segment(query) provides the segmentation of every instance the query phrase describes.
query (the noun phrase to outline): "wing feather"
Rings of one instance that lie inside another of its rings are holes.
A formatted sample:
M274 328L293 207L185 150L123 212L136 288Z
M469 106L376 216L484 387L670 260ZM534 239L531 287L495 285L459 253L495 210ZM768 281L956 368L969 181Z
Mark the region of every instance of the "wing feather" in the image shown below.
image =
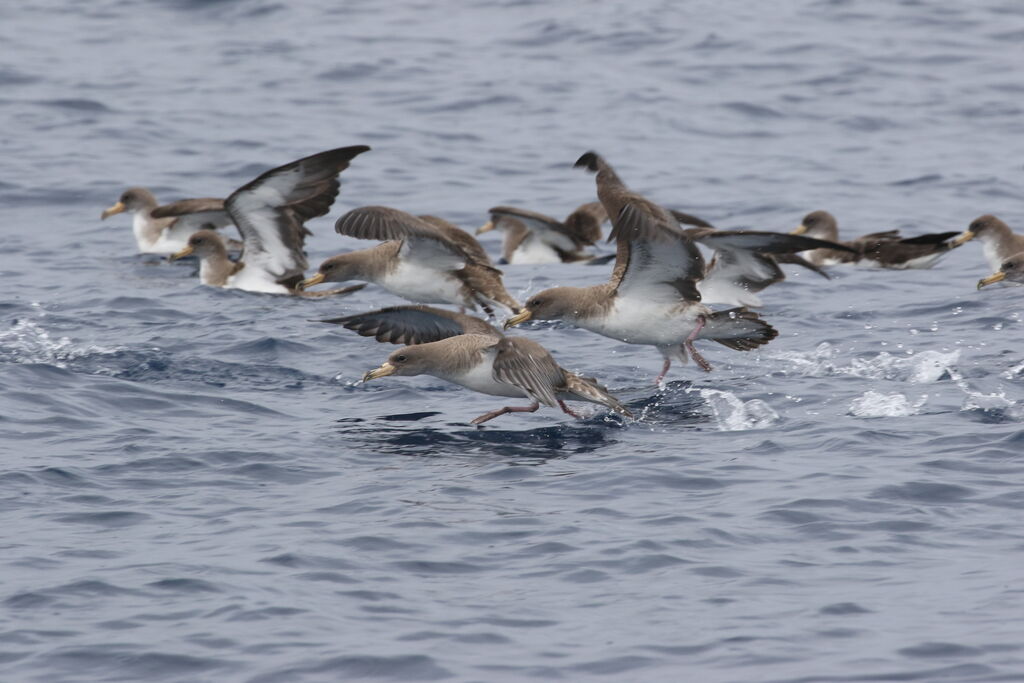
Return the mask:
M523 209L505 206L490 208L490 214L495 221L504 219L518 222L532 232L544 243L567 252L574 251L584 245L568 228L565 224L547 215Z
M320 322L339 324L365 337L375 337L377 341L405 345L428 343L465 334L476 334L500 337L501 333L495 328L479 318L428 306L409 305L392 307L336 318L321 320Z
M701 301L696 283L703 277L705 268L704 259L695 244L678 225L656 219L644 210L627 203L613 223L612 235L617 241L617 255L612 281L619 296L639 299L671 302L680 300Z
M336 220L335 228L338 233L359 239L367 239L383 241L400 240L402 244L400 253L402 257L428 264L435 268L445 270L456 270L462 268L465 264L476 260L461 243L454 240L439 227L406 212L384 206L366 206L351 211Z
M691 238L715 250L735 249L766 254L791 253L822 248L835 249L852 253L856 253L855 249L833 242L805 236L765 231L735 230L726 230L716 231L697 228L685 231Z
M497 352L493 365L493 376L496 380L513 385L523 390L533 399L548 406L555 407L557 403L556 390L564 384L564 373L547 350L537 343L522 337L504 337L497 343Z
M303 247L307 232L302 224L304 220L326 213L335 198L340 186L336 176L348 166L352 158L371 149L366 146L352 146L330 150L294 161L266 172L237 190L225 200L225 208L240 231L244 244L244 258L248 266L264 270L277 280L293 279L307 268Z
M178 217L190 214L219 211L224 212L224 200L217 198L197 198L193 199L186 199L159 206L155 208L151 211L151 216L155 218L172 217Z

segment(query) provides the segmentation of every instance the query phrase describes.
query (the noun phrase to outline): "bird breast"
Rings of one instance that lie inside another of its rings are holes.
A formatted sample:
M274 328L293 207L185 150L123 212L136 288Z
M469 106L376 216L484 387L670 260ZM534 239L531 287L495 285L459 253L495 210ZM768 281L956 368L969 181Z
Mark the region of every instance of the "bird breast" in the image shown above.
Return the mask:
M418 303L446 303L464 306L465 301L460 290L462 284L452 273L428 267L415 262L400 259L395 266L378 281L379 285L396 295Z
M694 329L698 315L707 313L709 309L697 302L664 303L617 298L605 315L573 321L579 326L602 335L629 343L665 346L681 343Z

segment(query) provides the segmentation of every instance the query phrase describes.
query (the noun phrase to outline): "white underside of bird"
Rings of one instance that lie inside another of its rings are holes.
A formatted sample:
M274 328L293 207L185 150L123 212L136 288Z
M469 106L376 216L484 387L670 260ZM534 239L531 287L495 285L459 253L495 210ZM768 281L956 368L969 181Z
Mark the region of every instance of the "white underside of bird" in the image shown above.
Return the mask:
M133 233L140 253L165 255L175 253L185 247L192 232L181 230L176 231L171 228L164 228L155 240L151 239L150 234L151 219L140 211L133 215Z
M513 252L509 262L514 265L559 263L563 262L557 251L531 233Z
M463 372L436 376L442 379L481 393L498 396L518 398L529 397L526 392L515 386L495 379L493 366L497 353L493 348L483 352L480 362Z
M225 286L227 288L256 292L282 294L290 294L290 289L276 282L274 276L261 268L245 266L237 273L229 277ZM202 268L200 273L202 277Z
M660 346L679 345L696 329L699 316L710 312L702 304L694 302L676 302L670 303L622 297L616 297L611 309L603 316L579 319L567 318L573 324L598 334L629 343Z
M458 305L464 305L464 299L461 291L462 283L451 273L426 266L414 261L400 259L397 266L378 280L377 284L393 294L418 303L442 303Z

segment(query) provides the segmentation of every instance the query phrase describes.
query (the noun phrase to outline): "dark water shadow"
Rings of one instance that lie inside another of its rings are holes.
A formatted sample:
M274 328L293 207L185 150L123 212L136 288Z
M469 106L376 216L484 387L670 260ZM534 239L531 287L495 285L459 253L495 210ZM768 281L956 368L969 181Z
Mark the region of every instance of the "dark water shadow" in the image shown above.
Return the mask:
M356 451L420 457L492 457L524 459L534 464L579 453L593 452L614 446L619 440L613 435L627 427L626 419L601 413L585 419L530 429L508 429L492 425L473 426L466 423L450 423L440 426L414 424L437 417L438 411L387 415L371 419L348 418L338 421L337 433L351 443Z

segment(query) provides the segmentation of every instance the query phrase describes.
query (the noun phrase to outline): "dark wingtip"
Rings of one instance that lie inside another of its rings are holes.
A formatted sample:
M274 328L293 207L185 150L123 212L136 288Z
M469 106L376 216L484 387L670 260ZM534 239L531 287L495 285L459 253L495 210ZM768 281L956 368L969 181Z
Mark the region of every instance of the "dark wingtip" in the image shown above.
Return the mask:
M599 155L593 151L589 151L585 153L575 162L574 167L583 167L592 172L596 172L599 170L598 165Z

